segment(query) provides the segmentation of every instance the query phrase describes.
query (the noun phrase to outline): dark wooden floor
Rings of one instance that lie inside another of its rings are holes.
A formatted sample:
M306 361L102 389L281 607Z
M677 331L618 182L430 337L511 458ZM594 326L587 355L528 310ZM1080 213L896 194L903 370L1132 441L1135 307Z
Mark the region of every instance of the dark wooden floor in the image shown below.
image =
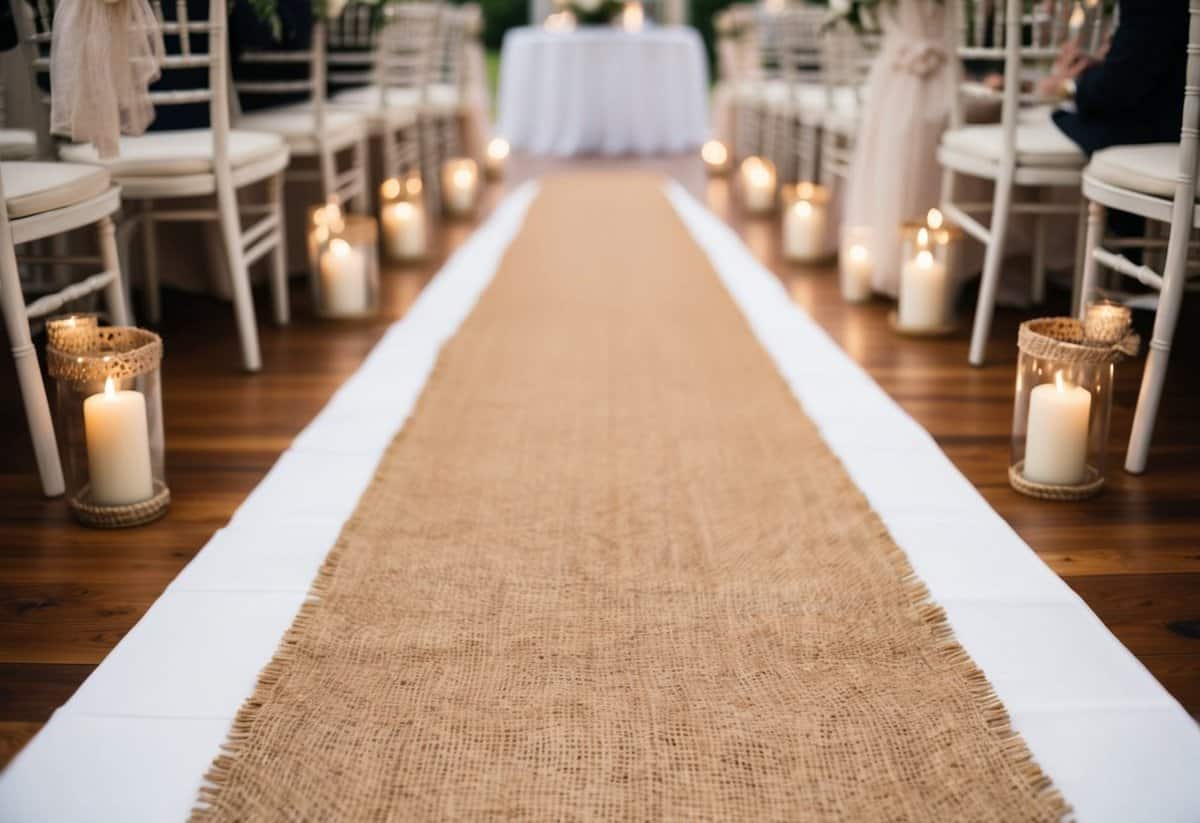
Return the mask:
M73 524L62 501L41 498L18 395L12 388L0 398L0 566L0 763L6 762L106 655L261 478L294 437L361 361L391 321L404 314L444 256L469 234L471 225L455 224L441 234L438 257L425 266L389 270L384 277L385 312L377 321L364 324L321 323L307 313L303 283L294 284L295 321L286 329L262 325L263 373L241 375L230 307L207 298L167 294L163 327L168 476L175 502L167 518L152 526L117 532L90 531ZM729 220L787 285L791 294L902 406L933 434L954 462L1046 562L1082 596L1108 626L1194 714L1200 713L1200 447L1200 386L1194 378L1200 362L1199 305L1186 305L1148 474L1135 478L1115 469L1103 497L1078 505L1030 501L1008 489L1006 478L1017 324L1023 315L1008 310L998 313L988 368L967 367L965 334L939 341L896 338L888 329L884 301L852 307L840 301L832 268L782 265L773 252L774 225L732 215L723 182L706 186L695 161L689 158L645 164L675 174ZM1119 367L1112 460L1119 467L1140 375L1141 361ZM548 164L517 162L512 179L547 170ZM2 385L16 386L7 359L0 366ZM260 317L270 316L265 295L259 294ZM487 193L488 208L501 196L495 187Z

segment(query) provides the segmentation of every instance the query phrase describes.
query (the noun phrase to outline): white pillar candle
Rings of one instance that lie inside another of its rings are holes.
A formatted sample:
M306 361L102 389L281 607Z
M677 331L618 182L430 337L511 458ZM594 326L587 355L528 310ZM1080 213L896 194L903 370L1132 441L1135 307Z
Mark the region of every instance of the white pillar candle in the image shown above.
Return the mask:
M409 260L421 257L426 253L426 226L424 210L420 205L407 201L398 201L384 206L381 217L385 244L389 254L394 260Z
M745 208L752 213L764 213L774 209L776 194L776 176L774 168L768 163L760 158L752 156L745 159L741 166L741 184Z
M470 161L449 161L454 164L444 179L444 185L443 198L447 211L452 214L461 215L471 212L474 208L478 182L478 175L474 163Z
M903 328L916 329L937 329L945 323L946 272L944 265L936 260L930 251L922 249L915 257L904 265L901 274L898 316L898 325Z
M153 481L145 397L141 392L130 390L117 391L113 380L110 376L106 379L104 391L86 398L83 404L83 412L89 479L93 502L102 505L126 505L143 501L153 496Z
M493 180L499 180L503 178L507 159L511 150L510 144L504 138L496 137L489 142L486 150L485 167L488 177Z
M1086 480L1086 462L1090 413L1092 397L1088 389L1066 382L1060 372L1055 375L1055 382L1034 387L1031 392L1027 427L1023 473L1027 480L1038 483L1061 485L1076 485Z
M806 200L797 200L790 205L784 215L783 235L784 239L784 256L792 260L812 260L820 257L823 251L825 230L824 207Z
M873 265L869 249L861 243L854 243L849 246L840 258L840 282L842 294L845 300L852 302L860 302L868 299L872 292Z
M365 254L342 238L334 238L322 254L320 264L322 305L323 313L332 316L344 316L366 313L369 304L367 260Z

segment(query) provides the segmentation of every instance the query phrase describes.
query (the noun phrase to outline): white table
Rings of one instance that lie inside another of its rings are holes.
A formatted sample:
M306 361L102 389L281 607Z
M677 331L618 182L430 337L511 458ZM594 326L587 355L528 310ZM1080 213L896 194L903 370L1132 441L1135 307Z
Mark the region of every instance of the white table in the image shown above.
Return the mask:
M702 143L708 132L707 93L707 65L702 41L694 28L681 26L649 27L640 32L626 32L605 26L584 26L571 31L549 31L529 26L508 31L502 47L499 107L501 132L516 149L537 155L568 156L583 154L660 154L692 150Z

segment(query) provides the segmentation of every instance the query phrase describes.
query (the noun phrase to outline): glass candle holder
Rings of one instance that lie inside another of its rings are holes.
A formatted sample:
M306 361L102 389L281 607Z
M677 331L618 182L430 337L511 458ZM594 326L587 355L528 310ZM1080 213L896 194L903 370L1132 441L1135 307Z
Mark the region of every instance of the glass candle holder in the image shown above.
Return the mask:
M701 156L706 172L710 176L722 176L728 173L730 166L730 153L727 146L719 140L712 139L704 143L701 149Z
M319 245L315 270L311 280L314 307L318 316L329 318L346 318L371 316L378 312L379 283L376 221L363 215L343 214L339 222L330 226L326 239Z
M769 214L775 209L777 190L777 178L775 166L769 160L756 156L751 156L744 159L739 168L739 182L743 206L749 214L762 215Z
M869 226L843 226L840 233L838 258L839 266L839 282L842 295L847 302L856 303L865 302L871 298L873 290L874 261L873 254L873 234Z
M1102 299L1088 303L1085 308L1083 320L1083 329L1085 338L1089 343L1105 345L1120 341L1127 335L1131 326L1132 315L1129 307L1112 300Z
M380 226L384 248L389 258L395 261L404 262L423 259L428 250L428 225L419 178L415 178L417 186L411 187L396 177L384 181L380 188Z
M476 206L479 184L479 174L476 162L469 158L453 158L446 161L442 168L442 195L445 213L452 216L466 216L472 214Z
M1098 493L1103 487L1112 400L1114 364L1137 350L1137 336L1130 334L1113 345L1093 345L1085 340L1082 323L1072 318L1043 318L1022 323L1018 337L1019 357L1017 366L1011 456L1009 470L1010 485L1019 492L1042 499L1061 500L1083 499Z
M77 318L61 318L47 322L47 360L49 373L55 384L55 424L64 466L68 507L79 522L92 527L111 528L141 525L163 517L171 500L164 473L164 445L160 372L163 343L157 334L133 327L100 327L93 317L81 323Z
M781 192L783 208L782 225L782 245L784 258L793 262L812 262L829 256L830 251L826 245L827 215L830 193L829 188L809 182L802 182L783 186Z
M488 179L495 181L503 179L508 158L511 152L511 147L507 140L501 137L495 137L490 140L485 151L485 171Z
M955 326L952 277L962 236L961 230L945 223L940 211L931 208L924 222L910 222L901 225L901 268L899 302L892 320L893 328L903 333L919 335L939 335L953 332Z

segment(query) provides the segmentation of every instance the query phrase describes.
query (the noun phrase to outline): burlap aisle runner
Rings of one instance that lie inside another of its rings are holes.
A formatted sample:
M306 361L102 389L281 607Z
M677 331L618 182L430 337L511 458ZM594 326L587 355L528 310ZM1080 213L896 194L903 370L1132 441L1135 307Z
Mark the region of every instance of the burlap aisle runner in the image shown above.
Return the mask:
M242 713L201 797L200 820L630 819L745 820L1056 820L1067 808L1009 725L1006 714L882 526L800 408L651 176L610 176L548 179L487 292L443 354L411 420L390 448L314 586L314 593Z

